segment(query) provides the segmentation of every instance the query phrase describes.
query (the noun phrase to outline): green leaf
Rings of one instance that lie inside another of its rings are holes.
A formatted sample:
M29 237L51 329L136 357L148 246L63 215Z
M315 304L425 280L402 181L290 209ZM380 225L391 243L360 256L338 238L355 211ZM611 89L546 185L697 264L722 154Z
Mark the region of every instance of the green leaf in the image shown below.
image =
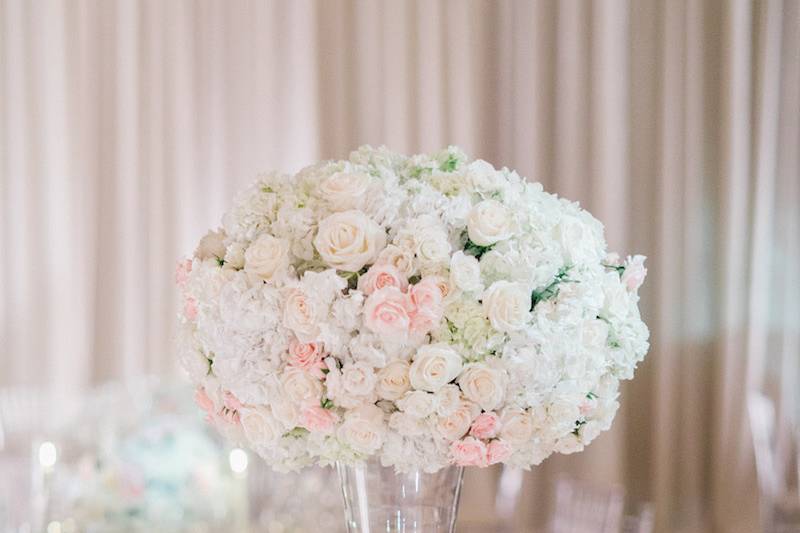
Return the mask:
M483 246L476 244L467 238L466 242L464 246L464 253L476 257L476 259L480 259L482 255L491 250L495 245Z
M560 284L566 282L573 282L574 280L568 279L568 273L572 266L565 266L560 269L552 282L540 290L533 290L531 297L531 311L540 302L554 298L558 295Z

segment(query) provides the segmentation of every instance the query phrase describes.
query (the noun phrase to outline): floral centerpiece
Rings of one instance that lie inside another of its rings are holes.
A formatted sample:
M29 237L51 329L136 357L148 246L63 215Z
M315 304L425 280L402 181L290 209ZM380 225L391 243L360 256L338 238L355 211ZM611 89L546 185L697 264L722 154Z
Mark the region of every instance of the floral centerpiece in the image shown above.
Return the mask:
M361 147L346 160L321 162L292 175L273 173L261 175L224 216L221 229L206 234L192 257L178 265L177 279L182 295L180 360L197 387L196 398L211 422L230 438L251 448L277 469L296 469L309 464L356 463L372 457L399 473L415 470L432 473L449 465L484 466L499 463L529 468L554 453L575 453L609 427L617 409L619 380L629 378L648 350L648 331L639 314L637 291L646 273L641 255L624 260L607 252L601 223L575 203L561 199L505 168L499 170L452 147L436 154L407 157L381 148Z
M224 447L218 435L210 430L194 408L184 383L179 386L155 380L136 380L126 385L110 384L88 394L79 412L54 435L58 450L58 462L46 473L47 483L40 488L46 492L33 500L48 502L44 524L55 524L46 530L111 533L160 532L171 533L239 531L233 526L246 519L243 495L236 492L241 483L229 468Z

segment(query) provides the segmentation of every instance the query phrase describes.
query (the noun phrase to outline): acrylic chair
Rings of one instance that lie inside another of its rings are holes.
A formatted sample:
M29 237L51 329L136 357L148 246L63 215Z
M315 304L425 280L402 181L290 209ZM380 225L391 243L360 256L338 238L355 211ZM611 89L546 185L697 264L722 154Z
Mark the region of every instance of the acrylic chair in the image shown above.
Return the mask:
M800 462L800 453L794 458L784 450L794 447L796 452L800 443L798 439L779 449L777 445L778 422L774 402L761 393L753 392L748 397L748 411L754 449L760 496L760 507L762 527L765 533L800 533L800 492L790 490L791 462ZM800 465L795 465L797 469L796 475L800 478Z
M651 504L646 503L641 505L637 514L626 515L623 520L621 531L623 533L652 533L654 529L654 512Z
M619 533L622 527L624 504L624 492L622 488L615 486L603 487L562 477L556 481L556 495L555 512L550 525L550 533Z

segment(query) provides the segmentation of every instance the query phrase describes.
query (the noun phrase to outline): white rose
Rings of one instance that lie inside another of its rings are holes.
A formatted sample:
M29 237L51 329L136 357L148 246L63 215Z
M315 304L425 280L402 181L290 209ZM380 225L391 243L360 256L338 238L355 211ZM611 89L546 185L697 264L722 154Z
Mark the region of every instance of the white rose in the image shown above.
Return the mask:
M336 172L321 182L318 189L319 197L323 199L333 211L344 211L350 209L361 207L370 180L368 175L362 173L352 172Z
M506 179L501 174L497 172L491 164L483 160L476 160L468 165L466 171L468 182L474 190L483 193L491 192L498 189Z
M524 410L523 409L506 409L502 412L500 420L501 426L499 437L513 444L519 445L527 443L532 439L534 429L532 419L530 413Z
M383 420L384 414L381 409L373 405L366 405L350 410L345 416L345 420L337 431L337 438L357 452L365 454L372 454L380 448L383 442L385 431Z
M215 258L220 259L224 258L226 251L224 243L225 233L221 230L219 231L209 231L200 241L194 253L195 257L202 260Z
M480 265L477 259L473 256L467 255L462 251L458 251L451 257L450 266L450 281L452 285L465 292L477 292L482 289L482 285L480 277Z
M289 264L289 244L286 240L277 238L268 234L262 234L248 247L244 254L244 270L247 272L267 281L271 280L285 271Z
M524 328L530 318L531 296L530 292L523 284L501 280L492 284L483 296L483 308L487 317L495 329L502 332L516 331Z
M283 323L285 327L292 330L301 342L310 342L316 340L319 333L318 316L320 312L318 303L312 298L305 294L303 290L295 287L287 292L284 304L283 317Z
M458 379L458 383L465 397L479 405L484 411L490 411L499 407L503 400L508 379L505 371L493 368L481 363L476 363L468 366L461 374Z
M456 440L461 438L468 432L473 421L480 413L480 407L471 402L462 400L456 410L448 416L440 417L437 423L436 428L443 437L449 440Z
M307 405L315 405L319 403L322 395L322 383L308 372L302 369L293 367L288 367L281 377L281 381L284 392L289 399L296 404Z
M451 250L451 246L446 233L443 228L436 226L426 226L418 229L415 235L415 251L418 258L423 265L447 264Z
M244 407L239 411L240 419L245 435L253 447L266 445L274 442L281 437L284 432L283 426L273 415L269 407L260 406L258 407Z
M445 343L437 343L420 347L415 356L410 369L410 382L415 389L436 392L443 386L456 378L462 369L462 359L459 353Z
M605 256L604 248L605 244L602 235L602 225L586 212L580 212L577 216L570 214L565 214L553 230L554 239L561 245L563 258L569 264L596 262Z
M427 417L433 413L435 407L433 394L419 390L408 392L400 399L395 402L398 408L411 416L419 419Z
M414 253L413 249L406 248L392 244L389 245L380 252L377 262L391 265L404 275L407 279L415 274L417 270Z
M468 234L471 241L480 246L488 246L509 238L513 235L514 223L512 213L502 204L495 200L484 200L473 207L468 218Z
M313 243L323 260L330 266L343 271L357 272L365 265L374 262L380 252L386 244L386 234L380 226L360 211L352 210L333 214L321 221Z
M410 366L406 361L400 360L394 360L379 371L377 376L378 380L376 388L376 392L380 398L394 401L401 397L404 393L410 389L409 370Z
M435 394L435 399L436 411L439 416L447 416L451 414L460 406L462 401L461 392L458 386L449 384L440 388Z
M365 396L371 393L375 387L376 377L372 367L366 364L357 362L357 363L345 365L342 369L342 386L350 396Z

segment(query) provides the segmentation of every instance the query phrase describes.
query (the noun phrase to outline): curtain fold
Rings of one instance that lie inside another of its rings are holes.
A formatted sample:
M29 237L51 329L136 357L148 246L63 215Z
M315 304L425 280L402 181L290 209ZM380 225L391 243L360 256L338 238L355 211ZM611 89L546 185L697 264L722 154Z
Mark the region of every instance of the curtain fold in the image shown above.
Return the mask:
M581 455L553 458L524 477L522 499L511 522L522 532L544 523L553 477L562 470L589 480L623 483L632 497L655 502L659 532L755 532L756 489L746 412L747 391L764 389L777 399L783 417L800 417L800 5L796 0L421 1L353 0L312 1L0 0L0 385L41 384L66 394L105 380L176 371L172 350L175 296L171 279L174 262L210 227L215 227L234 193L265 169L294 170L321 158L342 158L360 144L387 145L402 152L426 151L457 143L473 156L508 166L585 206L604 222L611 249L648 254L649 278L642 291L642 312L652 332L652 351L623 392L622 409L614 427ZM465 523L496 524L494 497L499 471L470 472L462 512Z

